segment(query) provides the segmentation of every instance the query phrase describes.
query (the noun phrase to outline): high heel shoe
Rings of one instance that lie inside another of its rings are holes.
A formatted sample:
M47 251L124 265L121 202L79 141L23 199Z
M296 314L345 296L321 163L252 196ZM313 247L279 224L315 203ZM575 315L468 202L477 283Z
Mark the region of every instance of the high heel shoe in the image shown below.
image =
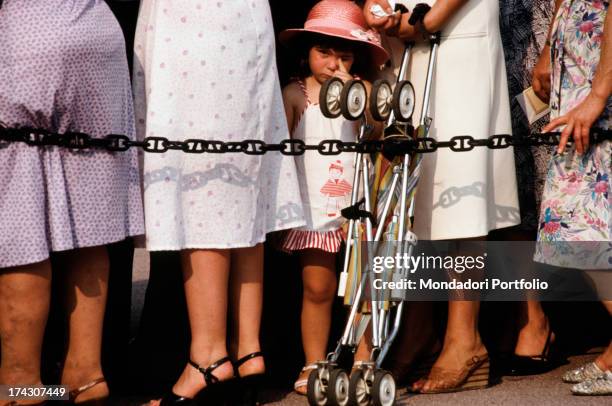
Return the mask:
M466 362L465 366L459 370L448 370L436 367L433 367L426 380L418 385L413 386L413 391L420 393L432 394L454 392L486 388L490 385L490 364L488 354L480 355L476 355ZM434 384L432 389L424 390L424 382L431 380Z
M173 392L164 396L161 400L160 406L169 406L173 405L188 406L194 406L197 404L205 404L216 405L223 404L224 401L219 398L218 393L222 385L229 385L229 382L234 380L222 381L212 373L215 369L228 362L232 362L228 356L222 358L205 368L202 367L191 360L187 362L202 374L206 385L194 398L190 398L178 395Z
M108 395L99 398L91 399L81 402L76 403L76 398L85 392L102 383L106 382L104 377L99 377L69 392L69 400L62 402L66 405L91 406L106 406L108 402Z
M555 344L552 340L553 331L549 328L548 334L545 345L540 355L530 356L518 355L514 354L511 356L508 371L508 375L515 376L535 375L547 372L557 367L560 362L558 354L556 350Z
M237 388L231 403L232 406L255 406L260 404L259 394L259 390L263 385L265 378L265 373L260 373L252 374L244 376L240 376L239 371L239 367L248 361L257 357L263 357L263 353L259 351L247 355L234 362L234 373L237 378Z

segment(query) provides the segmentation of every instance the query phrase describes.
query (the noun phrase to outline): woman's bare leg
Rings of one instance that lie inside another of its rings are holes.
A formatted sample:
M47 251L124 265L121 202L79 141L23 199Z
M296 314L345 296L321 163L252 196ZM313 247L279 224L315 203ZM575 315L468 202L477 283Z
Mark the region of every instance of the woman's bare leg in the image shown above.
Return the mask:
M263 299L263 244L259 244L254 247L232 250L231 257L230 292L232 315L232 328L231 352L235 360L254 352L260 351L260 329ZM245 376L264 372L265 366L263 357L256 357L238 367L240 376Z
M546 343L550 329L549 321L539 301L529 300L521 304L521 310L520 321L521 325L514 351L516 355L529 356L537 356L541 355ZM555 339L554 333L551 333L551 342Z
M487 351L481 339L478 328L478 321L480 302L475 300L465 300L466 293L457 290L454 295L457 300L450 300L448 308L448 319L442 351L432 368L448 371L461 371L472 357L485 355ZM468 255L474 257L484 254L484 237L461 240L457 241L456 251L458 255ZM428 378L424 383L421 389L428 391L436 388L436 382ZM451 271L451 278L461 279L467 277L464 273ZM472 278L481 279L483 275L472 270L468 277ZM420 382L415 385L420 386Z
M205 368L227 355L226 336L228 282L230 265L230 250L184 250L182 254L182 264L185 292L191 331L190 359L197 364ZM202 389L206 386L202 374L190 365L186 366L172 390L178 395L192 398ZM233 368L228 361L212 372L219 380L225 380L233 377Z
M63 297L66 305L69 329L67 353L62 374L62 384L67 385L71 390L75 389L103 376L101 360L102 335L108 288L109 262L108 255L105 245L96 247L84 248L57 254L60 275L63 283L64 293ZM109 391L106 383L100 383L78 396L76 403L107 396Z
M439 368L450 371L455 371L463 369L470 358L476 355L485 355L487 351L482 342L478 329L478 317L480 301L451 301L449 304L448 322L443 345L442 352L434 364L434 368ZM423 384L423 390L427 391L435 388L435 382L428 380Z
M612 370L612 343L611 341L606 349L595 361L601 369L605 371L608 370ZM603 303L606 308L612 317L612 301L603 301Z
M15 385L40 384L40 366L42 343L50 305L51 273L51 263L47 260L39 263L0 270L0 331L1 351L0 384ZM9 401L0 401L0 405L5 405Z

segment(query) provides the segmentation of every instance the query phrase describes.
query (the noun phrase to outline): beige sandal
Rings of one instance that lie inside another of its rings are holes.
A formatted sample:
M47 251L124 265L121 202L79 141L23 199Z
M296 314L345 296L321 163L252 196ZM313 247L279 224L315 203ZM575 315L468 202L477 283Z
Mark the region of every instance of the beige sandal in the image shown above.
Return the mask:
M303 393L298 390L300 388L306 387L308 383L308 378L304 378L302 379L298 379L294 384L294 391L299 394L304 396L308 393L306 392ZM317 363L315 362L316 363L312 363L305 366L301 369L300 374L307 371L316 370L317 368Z
M103 406L107 405L108 401L108 395L100 398L92 399L86 401L75 403L76 398L83 393L89 390L95 386L100 384L106 382L104 377L99 377L69 392L69 400L65 403L69 405L94 406Z
M425 380L434 382L433 388L428 390L424 390L421 385L417 392L430 394L453 392L486 388L490 385L490 379L489 360L488 353L480 356L474 356L466 362L465 366L459 370L448 370L441 368L433 367L429 375Z

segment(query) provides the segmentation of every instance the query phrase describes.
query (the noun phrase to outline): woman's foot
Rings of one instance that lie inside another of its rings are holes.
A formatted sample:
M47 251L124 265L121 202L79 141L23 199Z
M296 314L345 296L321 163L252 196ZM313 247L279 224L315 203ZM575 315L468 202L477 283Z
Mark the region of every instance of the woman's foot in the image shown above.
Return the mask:
M77 367L70 368L65 365L61 381L62 385L66 385L71 393L71 400L74 404L108 398L109 394L109 389L102 372L99 368L86 369Z
M237 358L234 365L236 366L236 372L238 377L245 377L253 375L257 375L265 373L265 360L263 354L258 350L258 351L241 354L239 351Z
M523 376L539 374L547 372L558 366L559 362L559 355L555 346L556 338L554 333L551 329L546 318L540 323L527 323L521 330L514 354L511 358L507 370L507 374L515 376Z
M541 355L547 344L552 345L556 339L554 332L551 332L548 319L545 316L542 320L536 321L531 321L524 325L519 332L514 352L515 355L532 357ZM550 340L548 338L550 332Z
M584 381L580 383L576 384L571 388L571 392L575 395L599 396L608 395L612 395L612 372L607 370L602 376Z
M172 389L172 393L181 397L192 399L208 385L202 373L190 363L188 363ZM225 381L234 378L234 372L232 364L229 358L217 366L211 373L218 381ZM203 359L194 358L193 362L202 368L207 368L221 360L226 356ZM162 400L154 400L149 403L150 406L158 406Z
M294 384L294 391L299 394L305 396L307 393L307 388L308 378L310 374L313 370L317 369L317 365L313 362L303 367L299 375Z
M428 377L420 379L412 385L412 390L418 392L434 392L443 388L441 386L447 386L448 379L438 379L445 375L450 378L452 374L458 376L460 372L466 370L466 365L474 363L472 361L478 359L477 364L486 358L488 359L486 348L478 337L470 343L466 340L454 340L446 339L442 351L432 368L432 372Z

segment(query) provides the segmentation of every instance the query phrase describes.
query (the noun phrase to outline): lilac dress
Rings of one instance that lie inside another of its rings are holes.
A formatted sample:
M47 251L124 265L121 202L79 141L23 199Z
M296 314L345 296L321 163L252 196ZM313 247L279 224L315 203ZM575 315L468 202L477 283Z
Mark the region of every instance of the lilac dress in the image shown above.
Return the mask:
M132 98L123 36L119 26L105 2L101 0L5 0L0 9L0 121L9 127L30 126L57 132L80 131L99 138L111 133L135 136ZM143 218L137 155L135 151L116 153L97 151L74 152L56 147L30 147L23 144L0 145L0 268L30 264L46 260L51 252L106 244L143 233Z

